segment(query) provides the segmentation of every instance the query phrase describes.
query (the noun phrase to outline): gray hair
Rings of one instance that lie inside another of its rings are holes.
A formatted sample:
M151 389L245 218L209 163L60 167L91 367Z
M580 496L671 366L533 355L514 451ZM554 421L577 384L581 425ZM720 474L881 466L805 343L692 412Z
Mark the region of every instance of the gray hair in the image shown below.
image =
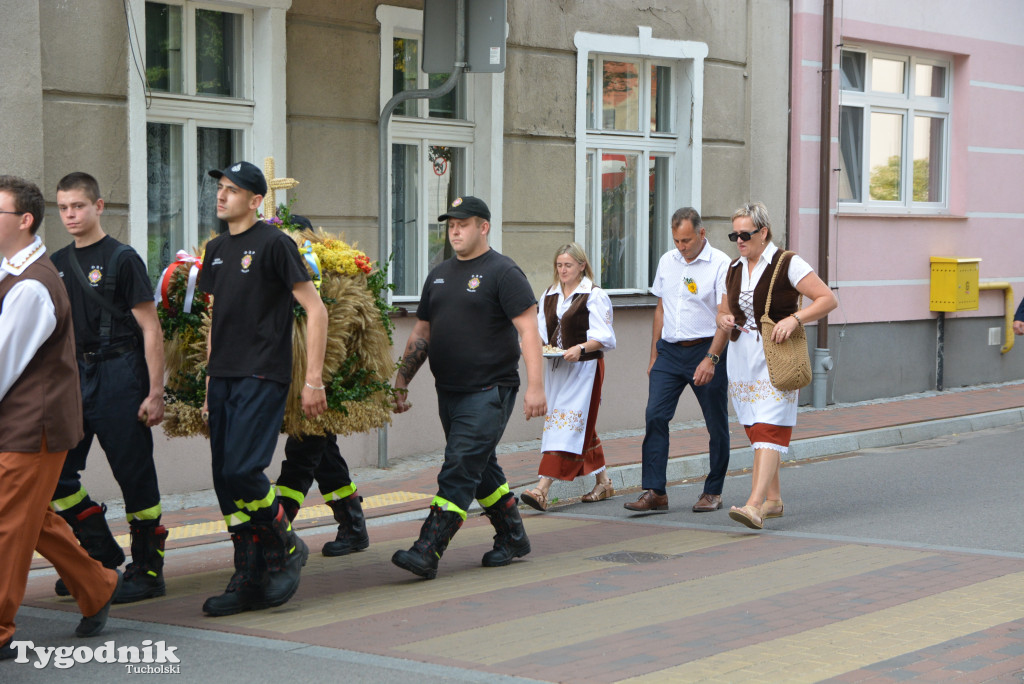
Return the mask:
M771 242L772 238L771 221L766 207L761 201L756 201L745 204L734 212L731 218L734 222L737 218L749 216L756 230L767 228L767 240Z
M685 220L689 220L695 231L699 231L702 227L702 220L696 209L692 207L684 207L675 211L671 218L671 227L673 231Z

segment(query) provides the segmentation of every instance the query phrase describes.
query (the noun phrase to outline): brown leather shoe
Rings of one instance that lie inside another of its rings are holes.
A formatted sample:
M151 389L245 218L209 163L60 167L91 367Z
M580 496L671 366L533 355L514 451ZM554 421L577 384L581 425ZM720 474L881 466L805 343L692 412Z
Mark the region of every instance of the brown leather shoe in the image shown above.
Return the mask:
M634 502L624 504L625 509L639 512L664 511L668 511L668 499L667 495L658 495L652 490L648 489Z
M712 512L718 510L722 507L722 495L714 495L704 492L692 508L693 512Z

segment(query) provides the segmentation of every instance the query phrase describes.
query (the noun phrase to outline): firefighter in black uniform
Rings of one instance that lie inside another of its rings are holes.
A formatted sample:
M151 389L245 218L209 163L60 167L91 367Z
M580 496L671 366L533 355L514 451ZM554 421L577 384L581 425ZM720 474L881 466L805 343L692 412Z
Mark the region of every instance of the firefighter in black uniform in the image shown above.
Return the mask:
M347 465L338 448L336 434L318 435L288 436L285 447L285 458L276 485L279 501L290 520L294 519L315 477L326 504L332 509L333 515L338 524L336 539L325 544L322 550L323 556L340 556L369 548L369 539L361 504L362 498L356 493L356 485L351 479Z
M67 521L88 554L110 568L117 568L126 557L111 533L104 516L106 507L93 501L81 483L80 472L84 469L94 436L98 439L124 498L126 516L130 524L132 561L127 567L115 603L126 603L166 594L163 571L166 530L160 523L161 504L153 453L152 427L162 421L164 413L164 374L163 337L146 268L137 252L104 233L99 220L105 206L95 177L78 171L62 178L57 187L57 204L62 221L75 242L51 255L66 288L71 304L82 393L85 437L68 453L50 507ZM69 594L62 580L55 585L58 595Z
M512 411L519 386L518 362L521 355L528 375L523 407L526 420L548 413L543 384L541 339L537 322L537 304L527 278L513 260L489 248L490 212L485 202L473 196L456 198L437 222L447 221L448 237L455 255L432 269L426 278L417 310L418 319L411 332L395 383L394 411L401 414L411 408L405 390L419 368L428 358L438 398L438 409L446 439L445 460L437 477L438 489L417 540L410 549L394 552L392 563L429 580L436 576L439 560L467 516L469 506L475 498L495 529L494 547L481 558L484 567L502 567L532 550L515 499L495 454Z
M362 497L358 495L347 465L338 448L336 434L318 435L288 436L285 447L285 459L275 485L279 500L290 521L294 520L314 480L318 483L319 489L338 524L336 539L325 544L322 550L324 556L341 556L368 548L369 540L361 503ZM313 231L312 223L304 216L290 213L290 221L293 225Z

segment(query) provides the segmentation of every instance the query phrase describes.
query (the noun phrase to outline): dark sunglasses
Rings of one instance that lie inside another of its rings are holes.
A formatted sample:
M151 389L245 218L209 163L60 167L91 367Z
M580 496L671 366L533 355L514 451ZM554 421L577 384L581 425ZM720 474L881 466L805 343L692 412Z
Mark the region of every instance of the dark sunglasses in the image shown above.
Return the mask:
M736 242L737 240L741 240L745 242L750 240L752 236L761 230L760 228L753 231L749 231L731 232L728 235L728 239L733 242Z

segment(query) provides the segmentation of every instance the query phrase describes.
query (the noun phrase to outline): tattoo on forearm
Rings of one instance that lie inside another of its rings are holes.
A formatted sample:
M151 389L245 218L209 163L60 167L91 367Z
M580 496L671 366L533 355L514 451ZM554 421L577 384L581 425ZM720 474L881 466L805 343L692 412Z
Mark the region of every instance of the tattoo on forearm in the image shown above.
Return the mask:
M398 371L399 375L404 379L407 384L412 380L418 370L427 359L429 344L427 340L418 338L409 342L402 363Z

